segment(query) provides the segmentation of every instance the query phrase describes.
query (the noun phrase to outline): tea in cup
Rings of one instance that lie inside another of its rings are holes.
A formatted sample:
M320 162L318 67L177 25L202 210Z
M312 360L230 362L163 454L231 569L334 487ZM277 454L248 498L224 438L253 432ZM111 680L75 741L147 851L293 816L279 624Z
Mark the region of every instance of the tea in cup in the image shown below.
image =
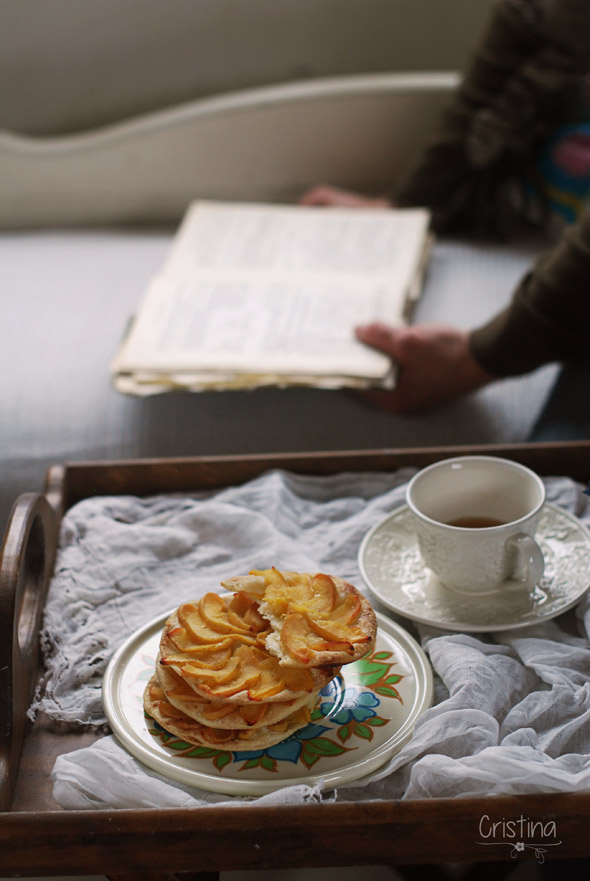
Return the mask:
M413 477L407 487L406 500L414 519L420 551L425 564L447 588L473 596L514 588L532 590L543 574L544 564L542 551L534 537L540 513L545 501L545 488L541 478L528 468L510 460L492 456L463 456L440 461L423 469Z

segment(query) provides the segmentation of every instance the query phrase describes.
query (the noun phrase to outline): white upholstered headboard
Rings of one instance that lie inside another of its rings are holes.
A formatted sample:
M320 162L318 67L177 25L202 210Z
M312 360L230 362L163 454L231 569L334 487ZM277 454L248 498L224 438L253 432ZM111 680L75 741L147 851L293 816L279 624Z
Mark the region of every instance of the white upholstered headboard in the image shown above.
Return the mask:
M73 135L34 138L0 131L0 227L7 229L40 226L127 223L177 223L192 198L281 201L293 201L306 188L318 182L329 182L367 192L381 192L392 186L421 143L427 139L434 119L457 80L455 73L410 73L340 77L253 89L198 100Z
M495 0L0 0L0 128L23 134L48 135L84 130L205 97L280 83L339 76L407 71L460 69Z

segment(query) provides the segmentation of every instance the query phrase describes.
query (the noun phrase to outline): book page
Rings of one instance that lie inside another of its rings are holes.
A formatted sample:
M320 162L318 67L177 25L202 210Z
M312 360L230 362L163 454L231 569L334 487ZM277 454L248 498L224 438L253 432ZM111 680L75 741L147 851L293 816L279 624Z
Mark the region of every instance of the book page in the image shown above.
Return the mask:
M161 275L153 281L121 355L119 369L202 370L273 372L295 371L301 374L328 372L381 377L389 370L389 358L356 341L352 327L383 315L390 292L384 283L364 280L319 282L306 278L285 278L274 275L263 279L246 277L237 273L208 273L196 278L176 278Z
M267 206L196 202L189 210L182 224L164 272L185 274L206 269L234 269L246 272L303 272L311 274L360 275L367 277L386 276L390 283L397 278L407 284L412 276L417 249L427 230L429 214L421 209L403 211L311 208L300 206Z
M346 209L212 202L196 202L189 206L161 274L152 280L128 336L111 366L126 387L155 384L182 387L184 375L188 387L254 387L261 384L300 382L328 387L389 384L393 373L390 359L356 340L354 326L379 320L392 324L405 323L407 308L419 289L427 251L429 214L426 210Z

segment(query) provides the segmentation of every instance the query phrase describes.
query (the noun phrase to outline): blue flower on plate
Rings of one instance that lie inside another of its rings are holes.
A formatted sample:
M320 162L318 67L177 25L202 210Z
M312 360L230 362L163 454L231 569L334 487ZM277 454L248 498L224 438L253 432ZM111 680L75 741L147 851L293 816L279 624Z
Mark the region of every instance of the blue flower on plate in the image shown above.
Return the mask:
M248 761L266 756L272 759L280 761L289 761L296 765L302 752L302 741L309 740L321 736L324 732L328 730L325 726L318 725L311 723L284 740L264 750L258 750L238 752L233 752L234 762L243 761Z
M366 690L360 690L354 687L347 687L337 711L329 715L335 706L334 702L326 701L321 703L320 708L324 716L330 716L330 720L340 726L349 724L354 721L363 722L377 714L375 708L380 705L380 700L373 692Z

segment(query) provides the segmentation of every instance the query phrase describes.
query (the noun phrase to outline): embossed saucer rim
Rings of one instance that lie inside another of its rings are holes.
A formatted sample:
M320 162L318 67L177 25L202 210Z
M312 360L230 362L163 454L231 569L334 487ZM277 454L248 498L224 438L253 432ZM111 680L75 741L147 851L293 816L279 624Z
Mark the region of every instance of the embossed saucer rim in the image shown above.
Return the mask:
M464 616L466 620L460 620L439 610L435 612L428 611L424 602L415 601L404 591L399 579L392 577L386 586L376 581L371 572L371 566L367 559L377 536L389 526L392 533L397 532L404 542L402 525L410 523L411 511L407 505L402 504L376 523L366 534L359 547L358 560L361 575L370 592L389 610L407 619L448 631L481 632L493 632L518 629L538 624L556 617L574 606L590 588L590 576L584 577L588 571L587 558L584 566L581 561L573 564L575 572L575 584L567 586L567 596L551 596L551 583L556 583L557 577L550 580L549 590L539 590L543 585L543 579L534 591L543 595L541 602L510 617L509 608L505 617L498 617L494 620L477 621L468 611ZM411 536L406 536L404 550L409 553L415 566L420 572L420 588L427 600L436 596L443 601L437 604L444 607L446 596L449 608L462 596L448 590L422 563L416 537L412 529ZM541 517L546 516L553 522L566 520L572 534L576 535L586 554L590 555L590 529L571 512L547 501L541 510ZM564 567L564 559L571 564L565 552L555 565ZM390 555L387 562L395 565L396 556ZM544 546L544 535L539 542ZM474 609L476 603L470 601Z

